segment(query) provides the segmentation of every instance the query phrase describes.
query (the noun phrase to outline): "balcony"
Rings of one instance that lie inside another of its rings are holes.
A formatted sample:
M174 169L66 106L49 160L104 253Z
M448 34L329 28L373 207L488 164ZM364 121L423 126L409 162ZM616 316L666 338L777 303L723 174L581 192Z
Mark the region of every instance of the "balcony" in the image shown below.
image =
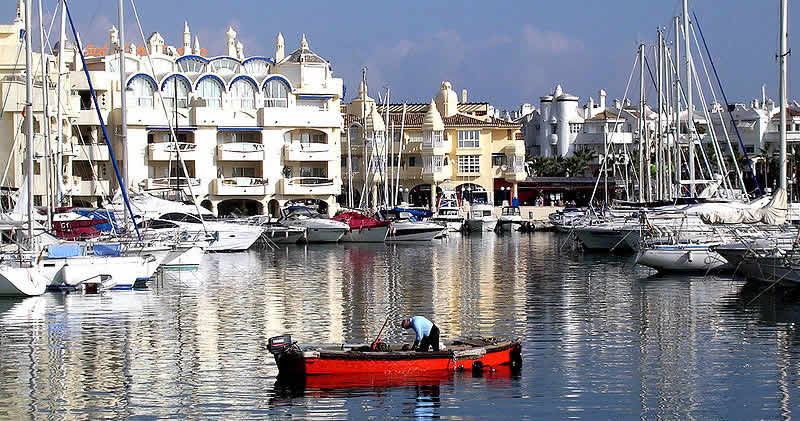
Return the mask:
M248 177L235 177L231 178L218 178L213 180L211 187L211 193L220 196L262 196L274 193L267 179Z
M75 160L80 160L105 161L109 160L109 152L108 147L104 144L78 144L74 146Z
M333 179L318 177L295 177L291 178L285 178L281 180L282 192L283 195L303 196L319 196L336 195L340 193L340 186Z
M171 189L182 187L190 186L193 188L199 187L201 182L200 178L188 178L188 184L187 182L187 178L183 177L164 177L160 178L149 178L144 180L140 183L140 187L146 190Z
M326 143L310 143L292 142L284 147L284 161L330 161L332 158L330 145Z
M110 190L110 184L108 180L85 180L78 177L72 177L71 184L71 195L76 196L100 196L109 194Z
M264 161L264 145L259 143L235 142L237 143L228 143L217 145L217 159L220 161Z
M152 161L164 161L177 160L176 145L174 142L163 142L161 143L148 144L148 159ZM193 143L179 142L177 144L181 155L181 159L186 160L194 160L197 147L197 145Z

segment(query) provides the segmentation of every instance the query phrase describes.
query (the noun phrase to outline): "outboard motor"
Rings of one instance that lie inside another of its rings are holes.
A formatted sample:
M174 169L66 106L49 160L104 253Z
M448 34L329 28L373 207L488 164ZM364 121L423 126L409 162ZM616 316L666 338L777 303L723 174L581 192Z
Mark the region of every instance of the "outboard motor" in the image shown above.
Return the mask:
M281 353L292 345L292 341L291 336L287 334L270 338L268 341L268 351L277 357Z

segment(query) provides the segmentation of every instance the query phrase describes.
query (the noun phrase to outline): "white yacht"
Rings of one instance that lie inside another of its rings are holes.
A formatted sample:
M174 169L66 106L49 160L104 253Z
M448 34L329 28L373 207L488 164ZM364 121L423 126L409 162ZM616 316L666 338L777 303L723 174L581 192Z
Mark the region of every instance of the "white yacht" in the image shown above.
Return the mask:
M42 295L45 291L48 283L46 278L40 271L39 267L32 265L28 267L22 266L16 267L4 265L0 267L0 297L26 297Z
M436 223L415 220L411 213L397 210L382 210L379 214L380 218L391 222L391 226L386 241L396 242L413 241L430 241L442 235L446 230L446 228Z
M493 214L493 207L485 203L477 203L472 205L469 216L466 222L467 231L472 232L493 232L497 226L498 220Z
M430 220L444 226L451 232L457 232L462 230L464 222L464 219L457 195L455 191L444 191L440 199L437 207L438 211Z
M205 234L208 241L207 251L218 252L224 252L243 251L249 249L260 237L263 230L256 226L219 221L212 215L202 214L202 221L199 215L180 212L169 212L150 220L146 220L138 224L140 229L145 229L149 231L185 234L192 238L199 238Z
M43 255L40 264L45 277L50 281L48 287L58 289L64 288L123 289L133 288L137 283L145 282L150 279L157 269L161 262L154 254L142 254L130 256L123 256L121 244L94 244L90 246L76 243L49 245Z
M292 206L282 211L283 216L279 221L280 224L288 227L304 228L305 232L305 241L309 243L321 243L338 242L351 227L345 223L329 219L307 207L303 206Z
M523 221L521 215L520 208L517 206L506 206L502 208L501 215L497 223L497 229L499 232L510 231L519 231L522 226Z

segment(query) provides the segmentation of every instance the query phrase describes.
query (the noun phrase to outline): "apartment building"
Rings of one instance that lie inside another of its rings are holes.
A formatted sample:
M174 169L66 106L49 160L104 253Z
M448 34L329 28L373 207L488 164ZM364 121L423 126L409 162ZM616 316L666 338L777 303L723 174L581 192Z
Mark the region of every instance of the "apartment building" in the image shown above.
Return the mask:
M294 201L315 201L323 211L334 213L341 188L340 157L342 79L333 77L329 62L312 51L304 35L298 48L286 55L282 34L276 37L274 57L245 55L244 46L231 27L225 32L226 55L209 58L185 23L181 47L168 46L157 31L146 38L146 52L130 43L120 53L118 29L111 27L107 47L86 57L86 64L119 166L127 168L130 189L156 193L180 190L193 193L201 205L218 214L278 214L280 208ZM66 86L60 98L65 107L63 151L64 194L74 204L96 204L119 189L78 50L71 42L55 49L56 57L46 56L51 81L56 79L58 54L66 57ZM13 39L16 28L2 28L2 63L13 62L13 51L21 41ZM21 127L20 111L10 108L3 114L1 128L6 135ZM127 138L123 142L121 95L123 85L126 99ZM24 68L24 62L10 71L2 70L16 78ZM6 185L20 186L22 176L9 178ZM48 115L54 115L55 92L51 93ZM120 83L121 56L124 60L125 84ZM51 150L57 150L55 136L51 136ZM37 142L37 154L45 149ZM41 114L43 106L33 106Z
M489 103L468 103L464 89L460 103L450 83L445 81L430 103L377 105L368 95L366 84L361 84L358 97L344 107L345 128L349 130L355 204L362 202L369 205L382 202L388 175L397 177L392 183L398 191L398 202L405 202L412 206L434 208L439 194L446 190L456 191L459 196L469 201L474 197L483 197L490 202L512 201L518 195L517 185L527 177L524 166L525 148L519 125L498 119L496 110ZM347 179L347 141L342 142L342 176ZM388 173L373 170L382 159L390 163Z

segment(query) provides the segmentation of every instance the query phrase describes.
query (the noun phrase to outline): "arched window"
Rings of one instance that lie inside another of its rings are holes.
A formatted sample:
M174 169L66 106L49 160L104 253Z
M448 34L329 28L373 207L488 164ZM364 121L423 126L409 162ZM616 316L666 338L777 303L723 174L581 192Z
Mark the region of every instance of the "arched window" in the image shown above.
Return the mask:
M241 65L238 61L228 57L219 57L221 58L212 59L209 63L210 71L223 74L228 73L239 73Z
M222 102L222 86L214 77L205 77L197 86L197 94L206 101L206 107L217 108L221 108Z
M245 78L234 81L230 88L233 107L244 109L251 109L255 108L255 95L256 89L252 82Z
M156 87L148 77L138 76L132 79L128 82L127 99L127 106L153 107L153 95Z
M249 75L254 76L260 76L269 74L270 67L270 63L267 59L259 58L251 58L246 60L243 64L245 70Z
M288 87L284 82L278 79L273 79L264 84L264 106L268 108L280 107L284 108L288 107Z
M200 73L205 72L207 60L199 56L191 56L184 56L177 59L176 61L179 71L187 73Z
M176 75L172 75L163 82L162 96L166 106L170 108L174 109L176 104L176 90L177 92L177 104L178 108L188 108L188 99L189 85L183 78Z

